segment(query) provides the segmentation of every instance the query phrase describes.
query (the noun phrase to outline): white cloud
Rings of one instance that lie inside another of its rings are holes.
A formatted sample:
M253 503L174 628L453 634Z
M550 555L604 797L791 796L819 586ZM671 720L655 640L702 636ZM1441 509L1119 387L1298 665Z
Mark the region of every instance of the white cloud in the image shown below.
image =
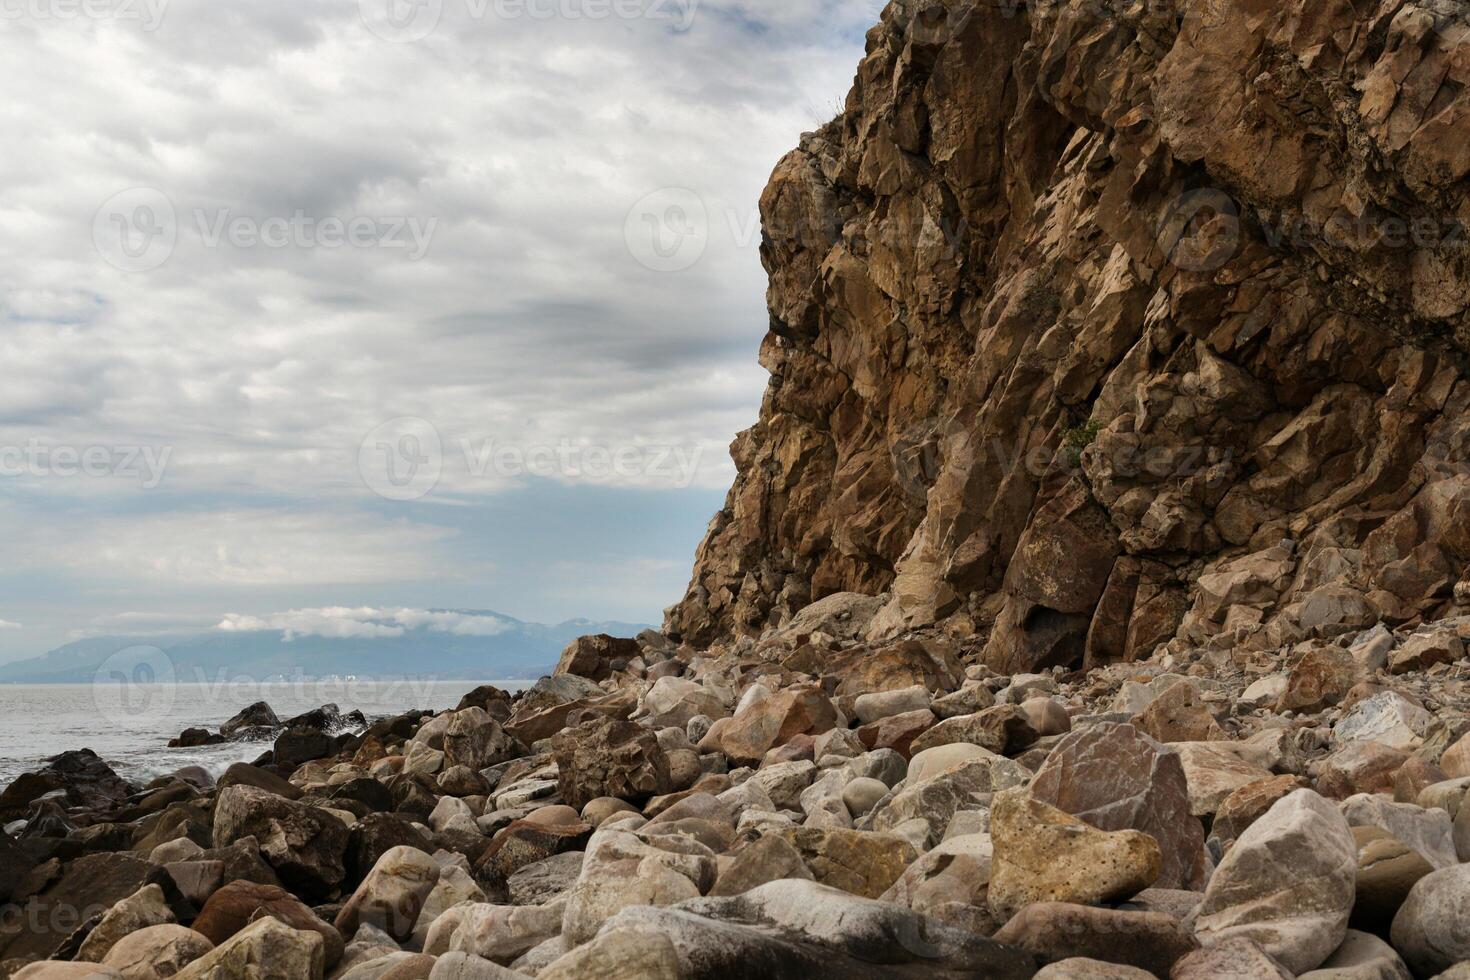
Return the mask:
M25 628L21 624L2 619L0 619L0 629L16 630Z
M394 609L328 607L296 610L262 616L228 613L214 628L227 632L283 631L288 641L300 636L316 636L332 638L387 638L403 636L410 629L426 628L430 631L465 636L490 636L505 632L512 625L497 617L463 613L404 608Z
M443 549L451 544L456 532L445 528L382 518L367 513L241 509L77 520L60 540L49 528L12 526L8 532L16 559L33 568L58 568L74 574L104 574L109 580L178 588L208 586L227 588L403 583L486 572L489 564L449 566Z

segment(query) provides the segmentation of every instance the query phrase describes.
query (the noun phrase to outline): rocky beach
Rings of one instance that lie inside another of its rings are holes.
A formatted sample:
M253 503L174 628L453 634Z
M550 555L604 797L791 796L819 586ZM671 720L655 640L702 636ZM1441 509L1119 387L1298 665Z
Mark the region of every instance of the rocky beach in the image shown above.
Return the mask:
M842 112L779 163L761 202L771 324L760 359L772 376L758 422L731 447L739 475L697 555L691 583L658 632L574 639L552 674L515 693L484 685L449 711L354 719L350 703L283 719L262 702L182 743L253 736L270 748L216 777L194 766L135 786L90 751L67 752L0 791L0 976L26 980L516 980L862 980L884 978L1468 980L1470 969L1470 241L1470 17L1458 0L1159 0L1155 2L895 0L883 11Z

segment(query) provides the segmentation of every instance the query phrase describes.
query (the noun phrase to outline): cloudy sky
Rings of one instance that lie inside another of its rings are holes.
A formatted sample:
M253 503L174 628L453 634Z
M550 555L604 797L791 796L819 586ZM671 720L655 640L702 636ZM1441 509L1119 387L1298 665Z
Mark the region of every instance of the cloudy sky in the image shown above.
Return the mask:
M581 616L652 621L683 592L695 546L731 479L728 441L755 418L765 377L754 360L766 320L755 201L774 163L800 136L836 113L881 3L863 0L0 0L0 127L7 149L0 158L0 528L0 660L36 654L76 636L274 623L285 611L323 607L486 608L541 622Z

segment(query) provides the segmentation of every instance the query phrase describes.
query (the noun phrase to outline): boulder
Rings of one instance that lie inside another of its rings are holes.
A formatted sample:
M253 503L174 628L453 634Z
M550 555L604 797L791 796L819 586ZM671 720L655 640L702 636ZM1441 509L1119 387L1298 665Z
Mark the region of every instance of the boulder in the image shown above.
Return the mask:
M1391 943L1417 976L1426 977L1433 976L1463 961L1470 960L1470 864L1435 871L1423 877L1414 885L1394 918L1391 929Z
M1450 779L1470 777L1470 734L1466 734L1458 739L1445 750L1441 756L1438 764Z
M854 700L854 710L859 722L865 725L893 716L912 712L929 710L933 695L923 684L905 688L861 694Z
M1355 888L1356 896L1349 924L1363 931L1385 933L1416 882L1436 869L1421 855L1379 827L1355 827L1353 832L1358 848L1358 868Z
M298 787L274 773L250 764L241 762L230 765L216 782L216 789L221 791L232 786L247 786L261 789L290 800L299 800L304 792Z
M931 756L917 757L911 761L910 775L901 788L882 801L857 824L859 830L892 831L913 819L923 820L929 829L930 843L940 839L956 813L981 806L982 800L999 791L1024 785L1032 774L1022 765L974 746L971 751L955 754L961 761L952 765L945 765L949 760ZM953 747L945 746L930 752L943 753Z
M119 806L134 792L134 788L114 772L105 762L89 749L64 752L51 758L42 769L16 777L0 794L0 822L24 817L33 802L49 794L59 793L66 806L95 811L106 812Z
M447 952L434 959L432 968L427 975L428 980L523 980L524 974L501 966L483 958L462 952ZM394 980L386 975L378 980Z
M679 956L672 942L666 937L636 929L604 931L591 941L572 950L554 961L537 975L540 980L583 980L594 977L600 980L682 980Z
M197 931L175 924L160 924L141 929L122 938L112 947L102 961L102 966L114 970L126 980L163 980L180 972L184 967L212 951L214 946Z
M411 936L428 896L438 882L440 871L438 864L424 851L409 847L396 847L383 854L337 915L333 925L342 936L354 935L362 924L368 924L383 931L400 943Z
M568 894L563 920L563 932L570 943L579 944L590 940L608 919L625 907L642 905L665 906L700 896L713 885L717 871L713 853L704 845L681 838L661 836L646 840L612 826L597 830L590 840L579 877Z
M569 891L579 877L584 857L582 851L569 851L554 855L521 867L505 880L510 903L517 906L544 905L554 901Z
M1264 778L1248 784L1234 791L1220 803L1211 826L1212 835L1227 845L1234 842L1246 829L1267 812L1276 802L1299 789L1307 788L1306 780L1294 774Z
M1433 721L1433 716L1418 705L1396 692L1386 691L1358 702L1334 725L1334 733L1339 743L1367 740L1405 751L1411 751L1423 744L1424 737Z
M444 764L449 768L462 766L475 771L483 770L524 755L526 750L517 740L505 732L499 723L480 707L472 706L453 713L443 737Z
M983 914L990 931L1002 924L990 916L987 900L993 859L993 844L988 833L976 833L947 838L910 865L880 898L917 911L941 915L947 906L968 906Z
M710 721L728 716L729 712L724 701L699 681L684 678L664 677L657 680L643 698L640 708L640 716L645 717L656 728L686 728L695 718L702 717Z
M867 750L892 749L907 758L911 753L911 746L918 737L932 726L936 720L932 712L926 708L883 717L858 729L856 733Z
M1131 721L1140 731L1161 743L1184 742L1208 742L1225 738L1225 734L1201 697L1198 688L1188 681L1174 684L1152 700L1146 708Z
M220 734L227 738L236 739L259 738L281 727L281 721L269 705L261 700L243 709L220 726Z
M324 971L324 942L319 932L294 930L269 915L247 926L210 952L188 964L175 975L176 980L240 980L244 978L290 978L297 980L322 980Z
M109 908L83 941L75 956L77 960L98 963L103 962L111 948L125 936L152 926L176 923L176 916L165 899L164 891L159 885L150 884Z
M516 907L478 904L466 908L450 940L450 952L463 952L503 965L507 965L547 939L560 933L563 910L560 904L545 907L535 906Z
M386 852L404 846L431 853L434 847L429 835L404 816L390 813L374 813L362 818L350 829L344 863L347 873L346 883L354 885L361 882Z
M348 843L348 828L341 820L324 810L307 806L249 786L235 785L220 792L215 808L213 843L216 848L226 847L247 836L255 838L261 854L281 879L294 889L309 897L325 897L339 885L345 876L343 859Z
M1030 794L1037 799L1104 831L1137 830L1154 838L1159 845L1162 861L1157 888L1202 888L1205 868L1204 831L1199 819L1192 814L1188 783L1179 756L1131 725L1104 723L1070 734L1055 746L1031 783Z
M122 975L113 970L98 964L64 961L48 960L33 962L22 967L12 975L12 980L123 980Z
M707 894L712 897L727 897L739 895L772 881L791 878L810 880L814 877L797 848L780 834L768 834L748 843L733 853L732 859L723 869Z
M1446 811L1438 809L1425 809L1413 804L1392 803L1381 797L1361 793L1343 802L1342 809L1350 827L1379 827L1421 855L1436 868L1450 867L1459 863L1454 844L1452 823Z
M1308 650L1289 672L1286 689L1275 705L1276 712L1292 711L1312 713L1337 704L1360 679L1359 667L1349 652L1336 647L1316 646Z
M913 740L911 748L915 754L940 746L958 743L965 743L980 746L998 754L1014 754L1022 751L1034 743L1039 736L1028 713L1016 704L998 704L973 714L952 717L938 723Z
M36 865L18 891L26 897L23 904L8 907L23 910L24 915L18 917L7 913L4 931L0 932L6 958L38 959L51 956L74 930L133 895L144 886L154 868L138 856L119 853L87 854L64 863L54 858Z
M1413 980L1402 960L1392 947L1374 935L1350 929L1343 943L1319 968L1301 975L1297 980Z
M1431 786L1448 781L1447 775L1436 765L1414 755L1392 775L1395 802L1412 803L1418 802L1420 795Z
M1248 758L1240 743L1217 742L1174 743L1171 747L1178 755L1185 774L1190 801L1191 812L1198 817L1210 816L1216 813L1227 797L1241 788L1271 777L1272 772L1255 759Z
M989 908L999 920L1008 920L1028 904L1047 902L1094 904L1122 901L1155 883L1163 866L1159 845L1152 837L1134 830L1102 831L1018 790L997 794L991 814L991 830L994 848L988 899Z
M818 883L861 897L876 898L887 890L919 855L914 847L901 837L884 833L801 827L783 831L782 835L793 847Z
M784 880L768 884L736 897L692 900L674 908L626 908L607 924L609 930L632 930L651 937L664 936L673 944L679 958L679 976L685 980L756 980L760 978L811 978L815 980L885 980L922 977L943 980L982 976L994 980L1029 977L1035 973L1034 962L1027 954L890 904L856 897L812 882Z
M889 787L880 780L867 777L857 777L850 782L842 789L842 800L850 815L854 819L864 816L874 808L889 792Z
M509 879L523 868L559 854L582 850L592 831L591 827L580 822L548 824L527 817L515 821L498 831L474 867L475 877L487 890L496 893L506 886Z
M1167 976L1176 961L1197 949L1199 945L1179 921L1164 913L1107 909L1055 902L1044 902L1024 907L994 935L994 941L1026 950L1044 964L1084 957L1144 970L1156 976Z
M945 640L910 638L882 645L861 653L853 660L836 669L841 678L837 688L837 695L855 697L869 693L898 690L920 685L933 692L947 692L959 687L964 678L964 669Z
M559 794L565 803L580 810L593 800L602 797L639 801L671 791L668 758L653 732L635 723L600 718L561 732L552 739L552 751L557 765Z
M1043 967L1036 975L1036 980L1150 980L1154 975L1146 971L1118 964L1080 957L1075 957L1053 963Z
M1454 630L1434 630L1429 632L1413 634L1388 656L1388 671L1395 675L1424 670L1437 664L1453 663L1464 657L1464 644Z
M1255 942L1243 936L1236 936L1211 944L1176 961L1169 980L1293 980L1293 975Z
M1239 936L1253 941L1294 974L1319 967L1343 940L1354 899L1357 864L1357 846L1345 819L1335 806L1310 790L1299 790L1281 799L1241 835L1212 875L1195 923L1196 936L1208 946Z
M451 907L465 903L486 903L486 896L470 875L460 864L446 863L440 867L439 878L435 886L426 899L414 928L411 942L415 948L423 948L429 929L437 918Z
M817 689L804 687L791 687L766 696L742 701L742 706L731 719L718 721L706 741L714 740L733 765L758 765L771 747L782 745L799 734L818 735L837 726L837 714L832 702Z
M628 661L641 655L642 651L635 639L614 638L606 633L576 638L564 650L554 670L554 674L568 674L594 680L601 680L610 676L617 663Z
M279 887L244 881L232 881L225 884L212 895L192 924L192 928L217 947L223 945L254 921L268 917L293 929L313 932L321 936L323 964L328 968L336 965L343 955L344 941L338 931L292 895Z
M275 765L285 771L290 771L304 763L325 758L333 754L336 741L327 733L311 727L293 727L282 731L276 738L273 744L272 757Z
M1341 748L1324 760L1317 781L1318 791L1328 798L1343 800L1358 794L1393 794L1393 774L1407 761L1408 755L1404 751L1373 741L1355 741Z

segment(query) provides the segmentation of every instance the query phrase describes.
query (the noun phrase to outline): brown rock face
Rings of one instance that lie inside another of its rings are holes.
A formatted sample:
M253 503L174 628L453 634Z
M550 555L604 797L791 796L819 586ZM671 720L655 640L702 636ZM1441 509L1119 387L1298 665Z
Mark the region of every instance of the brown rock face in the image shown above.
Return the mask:
M732 445L739 476L700 549L688 595L668 612L667 630L696 645L785 623L810 602L845 591L886 598L865 632L873 640L941 621L988 636L985 661L1003 673L1134 659L1172 638L1234 633L1238 645L1271 650L1324 631L1442 616L1470 555L1470 477L1465 474L1470 397L1460 366L1470 345L1470 269L1460 223L1470 216L1470 29L1454 5L1421 0L1301 3L1005 4L967 0L925 4L896 0L873 30L844 112L780 162L762 199L771 324L760 358L772 375L759 420Z

